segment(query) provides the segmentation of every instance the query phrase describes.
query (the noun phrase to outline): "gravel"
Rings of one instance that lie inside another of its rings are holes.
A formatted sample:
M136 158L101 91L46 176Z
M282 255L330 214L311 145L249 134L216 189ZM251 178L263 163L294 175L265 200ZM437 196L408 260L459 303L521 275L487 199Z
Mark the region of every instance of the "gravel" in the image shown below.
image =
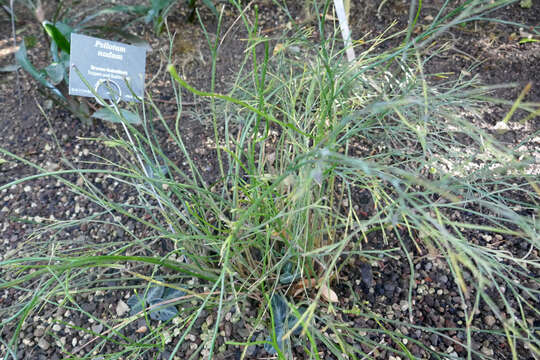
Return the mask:
M123 300L119 300L117 303L116 308L116 314L120 317L129 312L130 308L129 307Z

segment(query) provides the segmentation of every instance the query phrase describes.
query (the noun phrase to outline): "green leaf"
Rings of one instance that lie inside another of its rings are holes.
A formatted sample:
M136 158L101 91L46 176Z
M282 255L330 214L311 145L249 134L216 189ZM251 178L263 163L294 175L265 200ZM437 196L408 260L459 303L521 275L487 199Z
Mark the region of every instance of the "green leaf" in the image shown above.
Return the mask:
M213 3L211 0L202 0L203 3L211 10L213 14L217 17L219 16L218 12Z
M7 65L0 67L0 72L12 72L18 70L21 66L18 64L9 64L11 65Z
M41 72L37 70L29 60L27 56L26 47L23 39L20 45L19 49L15 55L16 60L24 70L30 74L35 79L41 84L53 92L57 96L64 100L66 100L62 94L53 84L46 80L46 77L44 76L45 72Z
M166 288L163 295L163 300L167 300L174 299L176 298L185 296L186 294L182 291L175 289L170 288Z
M150 317L154 320L167 321L175 317L178 313L176 306L172 305L163 305L151 310ZM149 306L153 306L165 301L162 299L156 299L149 301Z
M116 147L118 146L125 147L125 143L123 142L118 141L114 140L106 140L103 142L105 146L110 147Z
M162 286L156 285L158 286L151 286L149 290L148 289L147 297L149 301L151 301L156 299L161 301L165 288Z
M283 349L283 342L282 338L284 333L295 326L299 319L289 308L289 306L283 296L279 295L274 295L271 300L272 311L275 331L275 336L278 348L281 350ZM272 335L266 340L268 341L264 346L265 350L269 353L274 355L278 353L276 348L273 346ZM293 332L294 335L299 335L302 330L302 326L298 326ZM300 316L304 314L307 308L301 308L297 310Z
M25 36L24 38L27 48L30 49L34 47L37 43L37 39L35 36L29 35L30 36Z
M520 5L523 9L524 8L530 9L532 6L532 0L521 0Z
M271 302L275 332L275 336L277 341L278 348L283 350L282 338L285 325L285 320L287 319L288 305L285 299L280 295L277 294L272 297ZM271 336L269 340L268 338L269 343L265 344L264 347L267 352L274 355L277 354L277 351L272 344L272 340Z
M529 43L540 42L540 40L531 38L524 38L519 41L519 44Z
M156 11L154 9L150 9L144 18L144 22L147 24L151 22L156 15Z
M93 113L92 117L96 118L113 123L118 123L127 122L131 124L141 124L141 120L138 115L128 110L124 109L120 109L120 115L112 111L107 108L102 108Z
M61 50L68 54L70 54L70 44L69 42L59 29L54 25L48 21L44 21L42 24L48 34L53 40Z
M288 262L283 268L280 275L279 279L279 283L282 284L289 284L294 281L301 276L300 273L299 273L295 271L294 274L292 273L293 269L293 267L292 263Z
M48 66L45 69L46 72L48 77L52 83L52 84L56 85L60 83L63 80L65 71L64 66L64 64L57 63L53 63Z
M52 57L54 62L63 62L67 61L69 67L69 63L70 55L63 51L59 51L59 45L55 41L51 41L50 50ZM55 22L55 26L66 39L69 39L72 32L73 28L68 25L61 22ZM67 78L67 72L64 76L64 78Z
M79 21L78 27L79 29L84 27L83 25L96 18L100 16L105 15L120 13L133 13L137 15L143 15L148 11L149 7L141 5L118 5L113 7L101 10L93 14L88 16L80 22Z
M69 38L74 29L70 26L62 22L56 22L55 25L56 28L61 32L64 37Z
M146 299L136 294L131 297L127 302L131 309L130 316L132 316L146 309L147 305L150 307L155 306L155 308L150 309L150 316L153 320L168 321L174 317L179 313L175 305L163 305L159 306L158 304L168 300L175 299L179 297L186 296L184 292L175 289L165 288L162 286L157 285L150 287L146 295ZM159 276L158 280L162 280Z
M165 8L169 6L175 2L177 0L152 0L152 10L153 8L156 12L160 12Z

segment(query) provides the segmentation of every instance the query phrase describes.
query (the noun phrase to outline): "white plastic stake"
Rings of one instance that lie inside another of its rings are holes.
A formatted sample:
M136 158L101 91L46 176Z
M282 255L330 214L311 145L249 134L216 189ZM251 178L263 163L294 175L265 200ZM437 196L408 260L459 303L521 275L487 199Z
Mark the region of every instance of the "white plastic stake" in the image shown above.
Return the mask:
M345 11L343 0L334 0L334 4L335 8L338 18L343 39L346 51L347 58L349 62L353 62L355 59L355 53L352 44L348 22L348 20Z

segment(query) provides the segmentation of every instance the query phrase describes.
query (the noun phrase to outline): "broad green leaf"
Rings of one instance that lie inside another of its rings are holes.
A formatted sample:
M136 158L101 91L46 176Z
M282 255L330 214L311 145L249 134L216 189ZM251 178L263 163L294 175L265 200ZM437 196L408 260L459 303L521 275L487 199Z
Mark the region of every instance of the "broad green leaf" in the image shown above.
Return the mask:
M154 9L150 9L144 18L144 22L147 24L151 22L154 17L156 16L156 11Z
M68 53L61 51L59 53L59 46L55 41L51 41L50 49L54 62L62 62L67 61L69 67L69 60L70 56ZM70 38L71 33L73 32L73 28L65 23L59 22L55 22L55 26L61 33L66 39L66 40ZM63 77L67 78L67 72Z
M185 296L186 294L182 291L175 289L170 288L166 288L164 292L163 297L164 300L168 300Z
M283 342L282 337L287 331L295 326L299 319L289 308L289 306L284 298L280 295L273 295L271 302L276 339L279 349L283 349ZM265 350L269 353L275 355L277 351L272 344L272 337L266 340L269 342L264 345ZM301 325L294 330L293 334L296 335L300 334L302 330ZM301 315L307 310L301 307L298 311L299 315Z
M288 316L287 321L288 329L290 329L294 328L299 319L292 311ZM302 330L302 326L298 326L293 332L292 334L295 335L300 335L300 334ZM307 308L303 307L298 309L298 314L299 312L300 317L306 312Z
M67 39L69 38L74 29L70 26L62 22L56 22L55 25L56 28L61 32L63 36Z
M65 71L64 65L59 63L53 63L48 66L45 69L46 72L48 77L52 83L52 84L56 85L60 83L63 80Z
M212 0L202 0L203 3L211 10L213 14L217 17L219 16L218 12L213 3Z
M48 34L53 40L61 50L68 54L70 54L70 44L69 42L59 29L54 25L48 21L44 21L42 25L43 25L45 29Z
M79 108L79 112L82 114L85 114L87 118L90 116L90 110L88 105L85 101L81 101L80 104Z
M84 23L85 24L94 19L100 16L105 15L120 13L133 13L137 15L142 15L148 12L149 7L141 5L118 5L113 7L101 10L93 14L88 16L80 22L79 21L78 27L79 29L84 27Z
M148 301L151 301L157 299L161 299L165 290L163 286L151 286L147 294Z
M288 262L283 268L280 275L279 279L279 283L282 284L289 284L299 278L301 274L295 271L293 275L292 271L293 273L293 267L292 263Z
M12 72L18 70L21 66L18 64L9 64L11 65L7 65L0 67L0 72Z
M102 108L93 113L92 117L96 118L113 123L120 123L125 121L131 124L141 124L141 120L138 115L128 110L124 109L120 109L120 115L106 108Z
M153 9L157 12L159 12L170 5L176 1L177 0L152 0L152 9Z
M149 308L155 306L155 308L150 309L150 316L153 320L168 321L178 314L178 311L175 305L157 305L163 302L171 299L175 299L184 296L184 292L175 289L165 288L162 286L152 286L146 294L146 298L144 298L140 295L136 294L131 297L127 302L131 309L130 316L132 316L140 312L148 306Z
M175 317L178 313L176 306L172 305L165 305L157 306L156 305L164 301L164 300L160 298L158 299L154 299L149 301L150 306L156 306L155 308L151 309L150 316L153 320L167 321Z
M20 66L42 85L49 89L57 96L64 100L66 100L60 91L51 83L46 79L45 72L41 72L36 69L30 62L27 56L26 47L23 39L20 45L19 49L15 55L15 57Z
M141 295L136 294L134 295L128 299L127 304L130 308L130 316L132 316L138 313L143 310L143 307L146 307L145 302Z

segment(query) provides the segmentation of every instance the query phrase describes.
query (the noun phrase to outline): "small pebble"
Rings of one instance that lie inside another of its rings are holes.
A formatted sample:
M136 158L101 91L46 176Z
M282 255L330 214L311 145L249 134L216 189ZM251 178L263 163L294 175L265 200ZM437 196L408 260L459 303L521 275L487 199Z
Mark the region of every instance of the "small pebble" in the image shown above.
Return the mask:
M103 325L99 323L98 324L94 324L91 328L92 331L98 334L100 334L101 333L103 329Z
M43 350L48 350L50 346L49 342L47 342L44 338L40 338L38 342L38 346Z
M489 315L485 317L485 320L484 318L486 324L490 327L492 327L496 322L496 320L494 316L490 315Z
M129 311L129 307L124 301L120 300L119 300L116 307L116 312L118 316L122 316Z
M490 357L494 355L494 351L490 348L484 345L481 349L481 352L485 355Z
M33 335L34 333L34 337L38 338L44 335L44 333L45 329L41 326L37 326L34 330Z
M400 308L402 312L405 312L409 307L409 302L405 300L401 300L400 303Z
M437 346L439 341L439 339L438 335L434 334L431 334L430 337L430 341L433 346Z

